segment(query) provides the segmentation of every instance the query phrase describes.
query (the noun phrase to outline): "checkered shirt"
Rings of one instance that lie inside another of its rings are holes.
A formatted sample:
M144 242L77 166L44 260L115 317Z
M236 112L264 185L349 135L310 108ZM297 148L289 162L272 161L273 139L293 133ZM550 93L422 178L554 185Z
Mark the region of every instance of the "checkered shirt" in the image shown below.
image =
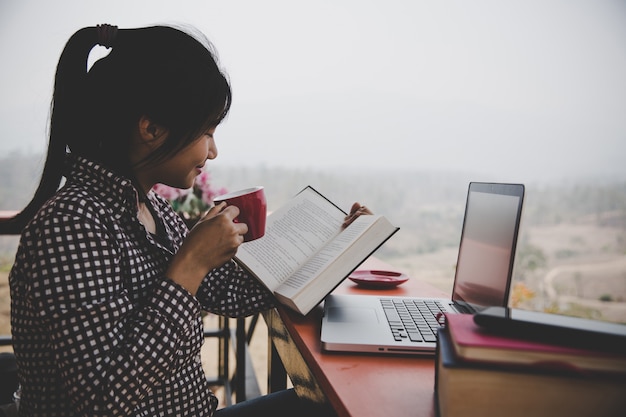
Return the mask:
M164 199L150 192L148 198L164 231L159 237L148 233L138 220L137 193L130 181L89 160L68 156L69 173L67 182L24 229L10 276L13 344L17 358L21 391L20 416L196 416L211 416L217 407L217 399L209 388L200 361L200 349L204 339L200 311L204 310L232 317L242 317L273 307L273 296L232 261L212 271L204 280L195 297L163 275L171 258L179 250L188 229Z

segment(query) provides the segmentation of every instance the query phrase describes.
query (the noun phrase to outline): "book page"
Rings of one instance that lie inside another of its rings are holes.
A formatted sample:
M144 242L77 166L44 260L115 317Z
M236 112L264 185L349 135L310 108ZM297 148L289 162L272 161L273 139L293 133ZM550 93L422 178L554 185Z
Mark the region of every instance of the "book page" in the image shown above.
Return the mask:
M337 259L340 254L355 241L356 241L367 228L377 220L378 216L362 216L357 219L330 242L326 245L289 278L285 281L281 287L281 293L288 297L294 294L303 287L307 282L313 278L333 261Z
M327 242L340 232L345 214L331 203L310 188L306 188L286 205L268 216L265 236L257 240L244 243L240 248L236 257L258 276L268 288L274 290Z

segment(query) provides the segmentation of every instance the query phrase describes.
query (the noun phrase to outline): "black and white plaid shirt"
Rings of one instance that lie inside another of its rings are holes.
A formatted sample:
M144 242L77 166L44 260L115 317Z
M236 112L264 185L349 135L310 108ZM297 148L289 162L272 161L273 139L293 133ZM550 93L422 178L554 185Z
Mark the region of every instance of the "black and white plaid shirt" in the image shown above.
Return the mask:
M180 248L188 229L165 200L151 192L148 197L163 231L158 237L148 233L138 220L137 193L131 182L93 162L69 156L69 178L64 186L39 212L23 233L10 277L12 309L12 329L21 385L20 416L212 416L218 401L208 387L200 359L200 349L204 339L200 309L229 316L245 316L273 307L274 299L266 289L231 262L211 272L205 279L195 297L163 275L171 257Z

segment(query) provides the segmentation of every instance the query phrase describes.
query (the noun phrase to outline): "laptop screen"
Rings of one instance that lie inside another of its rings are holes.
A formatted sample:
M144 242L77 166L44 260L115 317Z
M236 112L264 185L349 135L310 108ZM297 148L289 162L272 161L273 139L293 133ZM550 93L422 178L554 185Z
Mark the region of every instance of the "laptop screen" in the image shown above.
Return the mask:
M506 306L508 302L509 290L524 194L524 186L520 184L497 184L472 182L469 189L457 263L452 300L458 302L470 304L473 308L488 306Z

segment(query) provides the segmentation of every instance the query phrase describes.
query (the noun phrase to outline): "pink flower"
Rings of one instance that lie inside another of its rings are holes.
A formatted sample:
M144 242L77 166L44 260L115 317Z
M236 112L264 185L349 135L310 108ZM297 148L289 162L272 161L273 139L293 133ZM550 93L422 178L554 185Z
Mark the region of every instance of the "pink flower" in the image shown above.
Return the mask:
M176 212L185 218L193 218L197 217L207 210L213 203L215 196L229 192L223 187L217 190L211 185L211 177L208 171L203 170L194 180L194 184L192 188L182 190L161 184L156 184L152 190L169 201Z
M213 203L213 199L217 196L224 194L228 192L226 188L222 187L216 190L215 189L211 187L207 187L203 192L202 197L203 201L208 205L212 205Z
M171 201L188 194L191 190L184 190L172 187L162 184L157 184L153 187L153 191L160 195L164 198Z
M198 186L202 188L204 188L208 186L210 186L211 177L209 172L205 170L204 170L195 178L195 182L194 186Z

